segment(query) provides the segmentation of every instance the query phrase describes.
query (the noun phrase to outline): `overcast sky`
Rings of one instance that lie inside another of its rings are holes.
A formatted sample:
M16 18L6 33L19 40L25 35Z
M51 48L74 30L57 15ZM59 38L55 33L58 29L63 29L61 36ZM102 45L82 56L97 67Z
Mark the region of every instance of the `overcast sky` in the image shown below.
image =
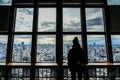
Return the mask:
M64 8L63 11L63 31L81 31L81 23L80 8ZM41 8L39 9L38 26L38 31L54 31L52 32L56 31L56 8ZM32 32L33 22L33 8L19 8L18 10L17 8L16 20L15 27L15 31L21 32L23 31ZM102 31L100 32L104 31L103 24L103 20L102 9L98 8L87 8L86 11L86 17L87 27L87 31L98 31L96 32ZM94 40L98 41L103 40L103 41L100 42L104 42L104 38L105 40L104 36L100 37L102 36L94 36L94 38L89 36L88 36L89 41L96 41ZM44 37L41 38L44 39L42 38L46 39L42 41L50 41L55 43L55 36L53 37L49 36L51 37L47 38L48 36ZM112 3L116 4L120 3L120 0L108 0L108 4L112 4ZM12 2L9 0L0 0L0 4L9 4ZM1 43L3 40L3 38L6 39L6 37L1 36L0 41ZM63 39L71 39L71 37L70 36L66 36L68 37ZM18 38L19 39L15 39L21 41L23 40L19 38ZM25 42L25 40L27 41L28 39L24 39Z

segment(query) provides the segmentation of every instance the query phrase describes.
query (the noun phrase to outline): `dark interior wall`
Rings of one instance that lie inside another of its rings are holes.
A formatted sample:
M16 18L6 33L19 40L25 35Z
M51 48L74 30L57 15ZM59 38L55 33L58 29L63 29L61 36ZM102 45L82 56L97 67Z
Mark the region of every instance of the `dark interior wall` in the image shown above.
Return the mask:
M10 11L10 7L0 7L0 31L4 32L8 30L8 24Z
M110 7L110 11L111 23L111 32L120 32L120 6L112 6Z

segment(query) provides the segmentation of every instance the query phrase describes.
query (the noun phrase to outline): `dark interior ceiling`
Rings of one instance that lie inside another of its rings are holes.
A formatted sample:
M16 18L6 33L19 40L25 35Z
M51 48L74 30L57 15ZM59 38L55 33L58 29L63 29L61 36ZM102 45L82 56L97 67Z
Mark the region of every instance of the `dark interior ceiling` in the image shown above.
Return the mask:
M103 0L85 0L86 3L103 3L105 1ZM15 0L16 3L31 3L35 0ZM57 0L39 0L39 2L55 2L59 0ZM63 0L63 2L81 2L81 0Z

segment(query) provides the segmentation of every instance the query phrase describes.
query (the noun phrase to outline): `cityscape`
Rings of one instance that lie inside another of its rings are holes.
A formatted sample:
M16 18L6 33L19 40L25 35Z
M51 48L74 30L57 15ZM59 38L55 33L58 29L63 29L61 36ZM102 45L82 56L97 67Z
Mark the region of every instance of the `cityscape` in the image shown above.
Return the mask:
M38 44L37 47L37 55L36 62L56 62L56 49L55 44L41 44L43 45ZM12 62L31 62L31 44L26 44L23 42L20 43L22 44L14 44L13 47L12 58ZM89 44L88 49L88 62L105 62L107 61L106 48L104 45L98 45L95 43L91 44ZM8 45L4 43L0 43L0 62L5 62L6 60L7 46ZM114 44L113 47L113 58L114 62L120 62L120 45L116 44ZM71 47L71 45L69 44L64 44L63 49L64 49L63 52L63 62L67 63L67 56L68 52Z

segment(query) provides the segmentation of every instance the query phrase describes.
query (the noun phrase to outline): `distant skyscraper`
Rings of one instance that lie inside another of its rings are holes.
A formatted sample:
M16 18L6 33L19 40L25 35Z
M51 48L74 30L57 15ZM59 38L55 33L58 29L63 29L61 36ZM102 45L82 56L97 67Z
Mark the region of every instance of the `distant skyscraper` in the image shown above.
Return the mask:
M24 42L21 42L22 49L25 50L25 47Z
M94 47L96 47L96 43L94 41L93 46Z

